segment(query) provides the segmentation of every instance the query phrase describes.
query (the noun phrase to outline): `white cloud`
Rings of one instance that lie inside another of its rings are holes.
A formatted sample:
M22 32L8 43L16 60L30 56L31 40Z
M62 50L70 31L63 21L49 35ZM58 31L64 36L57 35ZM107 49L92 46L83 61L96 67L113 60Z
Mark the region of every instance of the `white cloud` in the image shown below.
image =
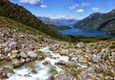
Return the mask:
M42 8L46 8L48 6L41 3L43 3L43 0L20 0L21 3L28 3L34 5L38 5Z
M80 4L77 4L77 3L69 7L69 9L73 10L77 8L77 7L81 8L84 7L89 6L89 4L84 2Z
M40 5L42 1L43 0L20 0L21 3L27 3L35 5L39 4Z
M76 11L76 12L81 13L85 12L84 11L83 9L79 9L77 10Z
M92 7L93 12L94 11L98 11L100 9L97 7Z
M42 5L44 4L40 5L40 7L45 8L47 8L47 5Z

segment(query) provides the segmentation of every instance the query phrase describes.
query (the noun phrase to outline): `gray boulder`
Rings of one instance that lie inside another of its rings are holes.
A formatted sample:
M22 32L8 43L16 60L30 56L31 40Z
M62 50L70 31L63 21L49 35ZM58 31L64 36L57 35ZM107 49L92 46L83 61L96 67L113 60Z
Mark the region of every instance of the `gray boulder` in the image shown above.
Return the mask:
M93 62L97 62L101 61L101 56L93 54L92 59Z
M29 57L33 58L37 57L37 54L33 51L28 51L27 54Z
M12 49L15 49L16 47L17 42L16 44L16 42L12 42L8 44L8 47Z
M29 56L25 53L27 52L22 51L21 50L20 55L22 58L27 58Z

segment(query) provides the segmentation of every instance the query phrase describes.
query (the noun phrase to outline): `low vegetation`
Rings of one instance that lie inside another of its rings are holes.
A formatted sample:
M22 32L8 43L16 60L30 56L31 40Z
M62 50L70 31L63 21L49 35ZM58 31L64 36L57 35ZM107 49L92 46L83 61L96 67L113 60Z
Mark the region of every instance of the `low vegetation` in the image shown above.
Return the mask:
M106 40L112 39L110 38L98 36L88 36L76 35L75 36L69 35L72 39L72 42L84 42L88 43L90 42L94 42Z
M16 4L14 4L7 0L0 0L0 16L1 16L7 17L13 20L21 23L31 27L40 31L41 32L45 33L45 34L57 39L67 41L71 41L71 39L67 36L64 35L57 32L56 31L54 28L52 28L45 24L30 12L23 7L24 6L19 6Z
M56 30L61 30L72 29L70 27L66 26L56 26L52 24L47 24L48 26L54 28Z

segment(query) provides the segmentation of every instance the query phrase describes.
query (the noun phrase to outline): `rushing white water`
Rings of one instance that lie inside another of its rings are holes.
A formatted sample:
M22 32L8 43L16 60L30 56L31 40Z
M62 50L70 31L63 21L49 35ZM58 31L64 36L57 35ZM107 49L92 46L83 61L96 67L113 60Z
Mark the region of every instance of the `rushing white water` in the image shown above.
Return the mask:
M68 62L69 57L65 56L62 56L58 53L54 53L51 51L50 51L49 47L45 47L45 48L40 49L40 51L45 52L49 52L51 55L51 57L46 57L45 60L46 61L50 63L51 65L55 67L57 72L59 73L61 70L62 69L55 64L61 61L64 61L65 63Z
M43 47L45 48L41 48L40 51L43 52L50 53L51 56L46 57L44 60L40 61L36 61L35 64L34 64L31 66L27 65L29 66L22 66L22 67L18 69L14 69L15 74L13 75L8 79L6 80L49 80L49 79L51 76L51 72L50 72L52 68L56 68L55 69L58 73L62 71L62 69L57 65L55 64L61 61L64 61L65 63L68 62L69 58L70 57L64 56L62 56L58 53L54 53L48 48L50 47ZM50 63L48 64L43 64L46 62ZM33 65L34 68L32 68Z
M36 61L35 65L32 65L36 67L33 69L32 68L28 66L29 67L24 66L18 69L16 69L14 70L15 74L11 76L8 80L48 80L50 76L49 72L50 73L51 66L49 65L44 65L43 66L42 61ZM32 72L35 71L37 72Z

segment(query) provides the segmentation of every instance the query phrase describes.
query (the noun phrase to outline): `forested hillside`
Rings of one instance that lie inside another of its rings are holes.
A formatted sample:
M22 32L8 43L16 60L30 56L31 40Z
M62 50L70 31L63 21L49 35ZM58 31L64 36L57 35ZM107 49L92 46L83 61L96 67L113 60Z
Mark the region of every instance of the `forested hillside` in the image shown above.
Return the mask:
M0 16L2 16L7 17L11 19L19 22L24 24L28 26L32 26L30 27L37 29L42 32L54 38L62 40L69 41L71 40L70 37L66 36L56 32L54 28L50 27L47 27L49 26L45 24L30 12L23 7L24 6L19 6L16 4L14 4L7 0L0 0Z

